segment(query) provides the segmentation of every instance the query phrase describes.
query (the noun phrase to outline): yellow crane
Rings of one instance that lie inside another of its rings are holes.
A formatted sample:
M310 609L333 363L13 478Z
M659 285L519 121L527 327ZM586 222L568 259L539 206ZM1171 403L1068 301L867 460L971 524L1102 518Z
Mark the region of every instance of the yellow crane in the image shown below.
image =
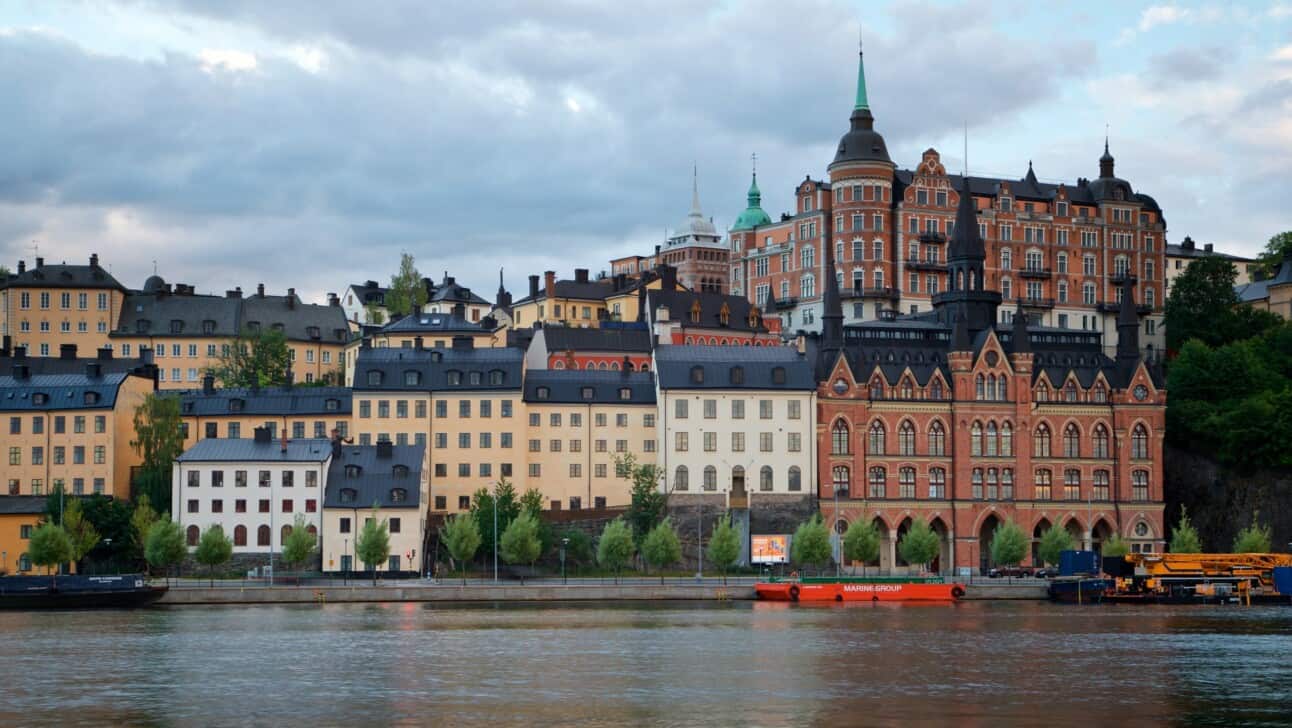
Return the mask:
M1254 594L1274 594L1273 571L1274 567L1292 567L1292 554L1260 553L1224 554L1130 553L1124 556L1124 568L1114 575L1116 592L1125 595L1150 595L1180 597L1188 595L1199 598L1235 596L1249 600Z

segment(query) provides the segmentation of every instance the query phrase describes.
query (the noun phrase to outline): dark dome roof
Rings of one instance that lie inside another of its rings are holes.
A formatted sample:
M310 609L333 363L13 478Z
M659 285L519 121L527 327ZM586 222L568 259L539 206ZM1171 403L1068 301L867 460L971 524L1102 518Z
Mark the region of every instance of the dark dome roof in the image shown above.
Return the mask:
M850 118L851 128L840 140L837 152L832 164L860 161L877 161L892 164L883 137L873 129L873 117L869 109L855 109Z
M1112 199L1117 200L1132 201L1134 196L1130 183L1125 180L1114 177L1101 177L1090 182L1090 190L1093 198L1098 201Z
M143 293L158 293L165 290L165 281L159 276L155 274L146 279L143 288Z

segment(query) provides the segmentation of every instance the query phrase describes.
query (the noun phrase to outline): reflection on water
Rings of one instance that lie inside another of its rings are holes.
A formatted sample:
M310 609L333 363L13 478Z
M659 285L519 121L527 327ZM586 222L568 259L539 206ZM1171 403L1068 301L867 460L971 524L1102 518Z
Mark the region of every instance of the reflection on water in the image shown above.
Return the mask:
M951 606L835 605L816 607L737 602L733 604L637 604L603 607L368 605L178 608L135 611L0 614L4 678L0 691L0 724L313 724L452 723L625 725L846 725L917 721L981 724L985 718L1060 725L1106 722L1225 724L1252 722L1282 723L1292 715L1292 610L1276 607L1086 607L1025 603L967 603Z

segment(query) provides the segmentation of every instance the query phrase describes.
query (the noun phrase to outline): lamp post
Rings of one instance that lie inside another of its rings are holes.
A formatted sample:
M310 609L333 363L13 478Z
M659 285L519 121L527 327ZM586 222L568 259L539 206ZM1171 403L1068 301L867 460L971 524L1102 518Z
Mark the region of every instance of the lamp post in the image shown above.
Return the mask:
M497 532L498 524L498 485L495 480L494 487L492 508L493 514L493 549L494 583L497 584L498 580L498 536Z
M842 544L838 533L837 525L839 521L839 489L838 484L832 482L832 490L834 505L834 513L833 522L830 526L832 538L834 557L836 565L836 579L840 576L842 549Z
M345 562L343 572L343 584L348 585L348 574L350 569L351 563L349 556L348 541L348 537L343 539L343 561Z
M561 538L560 558L562 579L563 585L567 585L566 570L566 548L569 541L568 537Z
M105 538L103 539L104 545L106 550L110 551L111 544L112 540L111 538Z

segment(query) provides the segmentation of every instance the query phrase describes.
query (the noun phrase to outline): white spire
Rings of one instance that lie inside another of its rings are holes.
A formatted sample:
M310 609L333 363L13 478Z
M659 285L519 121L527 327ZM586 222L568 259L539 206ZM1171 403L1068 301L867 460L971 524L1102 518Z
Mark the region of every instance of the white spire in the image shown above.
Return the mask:
M694 235L711 236L716 235L716 230L712 222L706 219L701 208L698 190L698 166L693 164L693 183L691 207L687 218L674 235L681 236Z
M698 166L693 164L693 190L690 216L695 217L703 217L698 194Z

